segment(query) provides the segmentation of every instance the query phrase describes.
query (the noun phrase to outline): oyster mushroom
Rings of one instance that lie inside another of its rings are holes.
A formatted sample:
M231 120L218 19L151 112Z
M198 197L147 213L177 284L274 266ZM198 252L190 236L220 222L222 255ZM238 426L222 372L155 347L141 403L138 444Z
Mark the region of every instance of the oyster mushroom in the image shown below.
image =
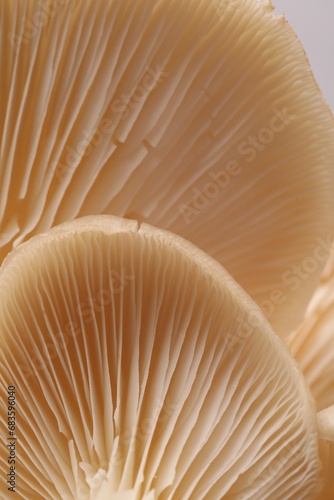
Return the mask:
M320 446L322 460L325 465L325 474L326 478L325 487L320 496L321 500L332 500L334 488L334 415L333 411L334 405L334 374L333 370L334 356L334 247L333 247L321 278L320 283L307 309L304 320L288 340L288 345L295 359L297 360L314 398L318 412L319 433L322 439Z
M258 304L278 334L286 335L298 326L324 265L321 261L296 288L300 263L312 257L316 246L332 235L334 173L332 167L334 156L334 135L333 118L315 82L302 47L283 17L274 15L270 1L242 0L236 2L208 0L148 0L121 2L110 0L78 2L71 0L44 5L33 0L19 0L15 2L0 1L0 13L4 27L0 49L0 72L4 75L0 89L1 107L0 223L2 238L0 261L16 244L53 226L79 216L104 213L137 219L172 231L188 239L221 262Z
M15 381L18 388L20 447L18 498L106 499L239 498L315 498L321 487L317 423L312 401L300 371L285 345L272 330L257 306L222 267L205 253L176 235L144 224L108 216L96 216L68 222L22 244L7 257L0 271L0 377L2 389ZM0 487L5 488L6 446L2 440L0 451ZM240 337L244 340L229 349L228 337ZM1 404L1 429L4 425L6 408Z
M300 325L288 340L289 347L293 355L298 362L311 389L313 395L316 401L318 410L322 410L334 404L334 372L333 368L334 362L334 246L321 278L320 283L313 296L310 302L303 321Z

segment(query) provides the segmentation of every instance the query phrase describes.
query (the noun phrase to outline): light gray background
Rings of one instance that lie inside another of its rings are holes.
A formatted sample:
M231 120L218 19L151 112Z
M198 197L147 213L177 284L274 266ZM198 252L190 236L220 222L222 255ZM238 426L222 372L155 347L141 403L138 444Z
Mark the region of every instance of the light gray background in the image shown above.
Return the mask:
M326 100L334 114L334 0L271 0L275 8L275 14L283 14L296 33L301 42L308 57L314 74Z

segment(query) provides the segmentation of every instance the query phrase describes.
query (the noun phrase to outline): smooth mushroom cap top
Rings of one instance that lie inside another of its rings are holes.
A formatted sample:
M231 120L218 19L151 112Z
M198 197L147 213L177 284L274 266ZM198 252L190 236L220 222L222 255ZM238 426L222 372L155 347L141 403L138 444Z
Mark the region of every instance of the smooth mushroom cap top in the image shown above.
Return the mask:
M137 219L172 231L193 242L222 263L258 304L277 333L287 335L297 326L320 276L329 239L333 236L334 142L334 121L315 81L300 43L283 17L274 15L270 1L244 0L236 1L193 0L69 1L37 7L34 0L0 2L0 14L4 27L0 47L1 99L0 126L0 224L1 242L0 261L18 243L53 226L79 216L106 213Z
M8 256L0 271L0 378L2 391L12 384L16 385L20 447L20 475L16 498L85 499L146 499L204 498L213 499L315 498L322 486L315 409L301 373L285 345L272 330L255 303L217 262L181 237L148 225L108 216L82 218L64 224L21 245ZM0 445L0 485L4 488L7 452L4 441ZM5 407L1 405L1 432L5 432Z

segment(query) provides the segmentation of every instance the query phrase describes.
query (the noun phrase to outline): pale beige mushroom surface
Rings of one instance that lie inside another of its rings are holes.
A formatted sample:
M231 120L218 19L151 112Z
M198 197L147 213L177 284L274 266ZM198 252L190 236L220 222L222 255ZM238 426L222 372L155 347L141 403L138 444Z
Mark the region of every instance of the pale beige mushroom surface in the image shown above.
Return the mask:
M288 346L303 372L306 381L312 392L319 413L318 418L320 436L323 438L320 447L323 462L325 466L326 486L320 497L324 500L332 500L334 490L334 368L334 246L330 255L318 286L308 306L304 319L300 325L288 340Z
M289 337L288 344L292 353L299 363L315 398L318 410L322 410L334 404L334 293L334 246L319 285L313 296L306 312L304 320L295 332Z
M21 394L22 498L154 499L159 498L237 499L314 498L332 500L334 469L333 419L334 379L333 253L328 261L334 237L334 120L314 79L302 46L283 16L276 16L268 0L62 0L50 2L0 0L0 264L0 351L2 388L17 382ZM114 475L112 454L122 448L127 458ZM189 397L176 409L168 392ZM0 456L1 480L7 465L3 447ZM286 339L295 361L273 332ZM57 447L52 452L38 425ZM254 440L246 428L251 414ZM98 402L103 400L104 412L95 413ZM5 416L1 412L1 427L6 434ZM185 378L176 383L173 370ZM176 442L179 455L170 452ZM162 432L154 435L153 422ZM197 437L206 451L199 452ZM34 395L42 393L41 406ZM151 397L161 390L158 402Z
M1 139L0 206L1 260L18 243L53 226L79 216L106 213L145 221L183 236L220 261L260 306L277 333L285 337L299 324L325 262L320 257L306 280L299 279L295 268L314 255L316 248L333 236L334 145L333 118L314 79L304 52L295 34L282 16L275 16L270 2L253 0L228 1L196 0L67 1L43 6L34 0L2 1L0 7L2 23L0 53L1 87L0 135Z
M275 334L254 302L216 261L190 243L175 235L148 225L108 216L84 218L64 224L21 245L5 260L0 272L1 385L3 390L15 380L18 396L20 462L16 496L23 499L130 499L253 498L315 498L323 486L315 409L301 372L282 340ZM5 445L2 441L0 457L0 487L5 488ZM5 408L1 406L1 430L5 431ZM231 348L230 336L240 337L241 341Z

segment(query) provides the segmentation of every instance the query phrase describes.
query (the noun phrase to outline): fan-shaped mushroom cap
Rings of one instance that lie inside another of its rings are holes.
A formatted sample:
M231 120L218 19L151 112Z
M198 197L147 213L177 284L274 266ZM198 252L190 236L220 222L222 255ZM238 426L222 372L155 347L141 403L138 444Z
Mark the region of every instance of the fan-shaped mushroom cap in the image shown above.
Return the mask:
M333 246L330 258L327 263L319 285L307 309L304 320L288 341L288 344L293 355L298 362L315 399L318 410L322 410L334 404L334 289L334 248Z
M303 378L286 346L273 332L257 306L216 261L180 237L148 225L108 216L85 218L64 224L21 245L7 257L0 272L0 371L2 390L14 383L17 389L20 449L18 498L170 499L179 498L254 498L314 498L320 489L317 426L315 412ZM7 470L5 445L1 442L0 472ZM3 436L6 408L1 405L1 427ZM5 478L2 472L0 482L3 488Z
M334 246L321 277L320 283L307 309L304 320L288 340L288 344L294 357L298 362L301 369L315 399L318 410L317 418L319 428L321 457L324 465L324 471L325 485L319 496L319 500L332 500L334 488L334 375L333 367L334 363ZM321 253L325 255L324 248ZM328 253L331 248L327 248Z
M270 2L254 0L135 0L118 2L109 0L79 2L68 0L48 5L30 0L0 3L3 26L0 53L2 82L0 88L1 109L0 222L2 237L1 261L12 246L55 225L83 215L106 213L133 218L173 231L196 244L222 263L260 306L276 331L284 335L292 331L300 321L324 263L314 259L314 251L320 240L325 242L332 232L334 171L334 144L333 119L314 80L302 47L283 17L274 16Z

